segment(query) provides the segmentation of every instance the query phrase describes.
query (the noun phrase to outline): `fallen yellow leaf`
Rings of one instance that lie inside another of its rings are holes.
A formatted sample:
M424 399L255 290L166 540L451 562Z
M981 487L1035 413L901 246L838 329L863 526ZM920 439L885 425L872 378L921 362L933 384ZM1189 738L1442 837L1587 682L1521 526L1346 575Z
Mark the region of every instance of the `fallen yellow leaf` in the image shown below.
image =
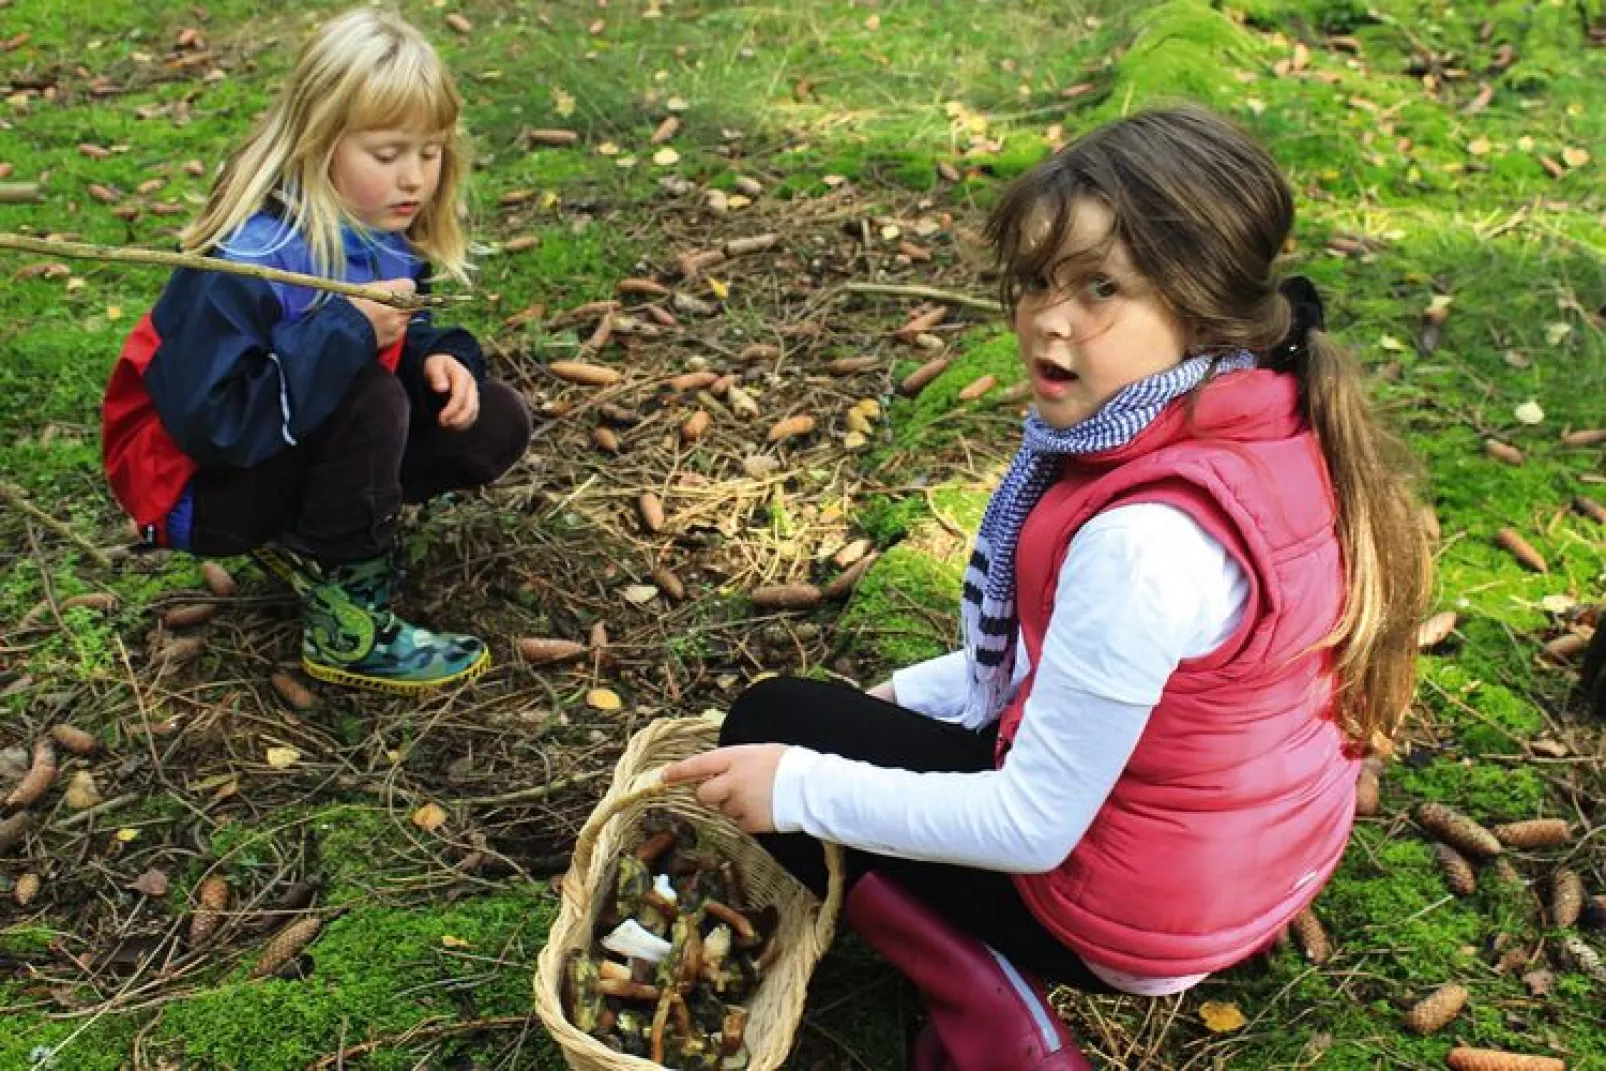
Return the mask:
M1561 155L1563 162L1570 168L1580 168L1587 164L1591 158L1589 153L1586 149L1569 147L1562 150Z
M470 942L449 934L441 936L441 945L446 948L453 949L464 949L472 947Z
M711 276L706 278L710 290L716 298L722 301L728 298L729 294L729 285L718 279Z
M680 154L675 149L666 146L656 151L651 159L656 166L669 166L679 162Z
M1239 1030L1248 1022L1240 1009L1234 1003L1207 1001L1200 1005L1199 1012L1201 1019L1208 1030L1214 1033L1224 1033Z
M598 710L609 712L620 710L624 703L617 693L610 689L602 687L590 689L586 694L585 700L588 705Z
M1492 145L1489 139L1485 137L1479 137L1470 143L1467 147L1468 152L1475 156L1480 156L1488 154L1492 150Z
M296 763L301 756L298 750L288 747L271 747L266 750L265 759L268 765L274 769L284 769Z
M444 809L434 802L429 802L420 807L411 817L412 823L427 832L434 832L444 825L448 817Z
M126 827L118 830L115 835L117 840L123 843L127 843L132 841L138 837L140 832L137 828Z

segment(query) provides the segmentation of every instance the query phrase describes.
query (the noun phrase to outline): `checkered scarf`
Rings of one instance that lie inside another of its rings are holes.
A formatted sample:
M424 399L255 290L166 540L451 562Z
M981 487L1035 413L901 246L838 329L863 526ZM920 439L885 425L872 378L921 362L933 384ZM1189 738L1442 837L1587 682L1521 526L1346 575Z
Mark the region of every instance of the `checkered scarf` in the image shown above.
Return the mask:
M989 723L1005 703L1016 656L1018 622L1015 597L1015 552L1027 515L1056 479L1061 457L1101 452L1125 445L1152 422L1168 404L1197 387L1212 369L1219 373L1251 368L1256 363L1252 354L1240 350L1226 357L1196 356L1123 388L1089 418L1063 430L1051 427L1034 412L1025 421L1024 444L989 501L964 578L961 615L970 682L962 723L973 730Z

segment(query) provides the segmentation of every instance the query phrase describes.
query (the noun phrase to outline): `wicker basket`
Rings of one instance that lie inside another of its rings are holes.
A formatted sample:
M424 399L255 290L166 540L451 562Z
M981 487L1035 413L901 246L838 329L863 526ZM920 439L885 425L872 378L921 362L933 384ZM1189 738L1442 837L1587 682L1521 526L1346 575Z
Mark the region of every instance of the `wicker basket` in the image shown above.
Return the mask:
M695 826L700 840L736 863L744 878L748 909L776 905L781 953L750 1000L745 1042L750 1057L749 1071L770 1071L781 1066L789 1052L802 1015L810 973L831 942L842 895L843 869L841 848L825 844L830 886L823 904L732 821L696 802L694 785L666 786L661 779L662 766L717 746L718 723L705 718L656 720L633 736L617 764L611 786L580 831L563 884L560 913L539 956L534 983L537 1013L575 1071L647 1071L661 1066L648 1060L615 1052L566 1021L559 991L568 954L577 949L589 951L602 899L612 889L617 857L636 845L644 817L651 810L669 811Z

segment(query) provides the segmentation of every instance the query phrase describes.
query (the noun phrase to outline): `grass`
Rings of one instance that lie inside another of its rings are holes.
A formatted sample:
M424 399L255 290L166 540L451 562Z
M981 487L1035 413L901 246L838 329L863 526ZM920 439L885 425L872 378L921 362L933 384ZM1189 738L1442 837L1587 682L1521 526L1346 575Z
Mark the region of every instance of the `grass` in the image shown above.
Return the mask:
M1321 285L1334 331L1369 369L1375 399L1409 439L1442 524L1437 603L1462 615L1453 641L1424 658L1412 750L1385 775L1385 816L1362 822L1339 875L1317 904L1340 949L1324 970L1284 951L1262 968L1233 970L1172 1003L1072 1000L1071 1010L1117 1066L1154 1049L1156 1066L1435 1067L1452 1041L1568 1053L1572 1066L1606 1065L1599 985L1564 971L1543 1001L1491 966L1490 942L1536 947L1546 938L1534 891L1487 879L1472 899L1450 899L1404 815L1417 800L1447 800L1485 821L1572 814L1562 768L1522 761L1523 742L1560 724L1570 678L1532 655L1560 623L1556 599L1599 600L1606 569L1600 530L1564 507L1599 474L1600 451L1562 447L1559 431L1598 423L1606 385L1606 345L1595 309L1606 290L1606 221L1599 178L1606 153L1606 54L1583 41L1600 3L1502 0L1473 7L1401 0L1171 0L1153 5L822 0L785 6L677 0L647 19L647 3L521 5L478 0L402 4L458 71L478 155L471 214L482 242L536 235L533 250L485 254L465 324L531 364L570 353L578 334L501 322L533 303L557 310L609 295L617 277L664 271L684 247L675 215L660 211L660 178L733 189L737 175L759 178L771 198L803 210L848 185L856 219L916 202L973 230L1004 184L1067 136L1143 105L1182 98L1209 101L1263 137L1295 184L1301 212L1288 265ZM71 1019L36 985L0 980L0 1066L122 1067L138 1046L193 1067L297 1067L346 1046L433 1024L521 1013L552 897L514 879L451 902L387 885L417 848L372 800L334 785L307 809L212 831L212 854L242 880L302 850L274 824L311 831L328 904L347 908L314 946L310 978L246 983L240 956L222 956L160 1010ZM88 241L169 246L183 215L156 215L151 204L193 212L207 185L182 163L217 164L286 74L296 42L337 4L216 0L200 18L189 4L37 0L7 8L7 33L30 36L0 61L13 88L55 83L56 97L5 105L0 154L14 181L41 181L44 204L0 207L0 230L74 235ZM1016 439L1017 406L997 397L1017 376L1010 337L969 313L941 331L959 357L918 399L892 399L878 445L858 460L855 527L887 550L834 627L839 643L876 675L951 645L963 540ZM158 271L73 261L66 276L17 276L32 259L0 257L0 472L100 546L122 538L98 469L98 398L122 337L163 285ZM117 570L118 613L70 612L70 628L27 650L21 669L61 694L118 680L151 601L197 580L194 564L174 559ZM852 945L822 968L804 1046L834 1038L871 1068L898 1065L910 1000ZM44 594L88 590L84 559L69 548L38 557L27 544L0 548L0 620L16 620ZM368 1067L495 1057L498 1066L558 1066L541 1037L448 1035L428 1049L382 1046ZM1454 978L1473 989L1472 1007L1445 1037L1411 1038L1398 1027L1400 1010L1429 986ZM72 920L0 915L0 957L45 958ZM198 25L227 73L214 83L176 73L160 61L186 25ZM769 331L761 295L736 294L728 340L738 346ZM1211 1037L1195 1014L1204 999L1237 1002L1252 1022L1236 1035ZM1506 524L1522 530L1551 564L1545 575L1522 570L1491 539ZM1443 341L1432 353L1416 349L1421 313L1436 295L1453 299ZM676 165L653 164L650 132L684 102ZM575 149L519 148L521 130L558 125L583 134ZM144 210L122 221L87 193L91 182L112 186ZM122 815L157 839L182 826L182 810ZM695 663L714 649L700 628L674 646L676 663ZM1511 468L1481 453L1491 436L1523 449L1527 463ZM1000 377L993 394L961 406L958 391L984 373ZM0 742L29 699L0 697ZM1555 860L1537 855L1520 863L1536 883ZM1333 238L1366 239L1365 253L1333 253ZM239 661L211 654L205 669L228 677ZM469 37L446 28L448 9L472 19ZM939 160L960 169L957 185L935 178ZM175 875L175 906L200 876ZM1531 400L1544 418L1524 424L1516 407ZM91 98L97 75L125 91ZM361 712L339 708L353 744ZM79 153L85 142L113 150L104 160Z

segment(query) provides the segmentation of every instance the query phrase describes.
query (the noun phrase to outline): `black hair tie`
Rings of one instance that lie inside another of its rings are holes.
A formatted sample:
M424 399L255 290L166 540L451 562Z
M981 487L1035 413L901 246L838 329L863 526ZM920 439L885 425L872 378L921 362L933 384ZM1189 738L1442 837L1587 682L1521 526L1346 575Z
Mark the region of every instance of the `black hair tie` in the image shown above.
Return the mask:
M1325 329L1325 317L1321 298L1314 284L1304 276L1295 275L1287 278L1279 286L1279 292L1289 303L1291 310L1291 326L1286 336L1268 352L1267 367L1281 371L1293 370L1304 358L1309 332L1313 329Z

